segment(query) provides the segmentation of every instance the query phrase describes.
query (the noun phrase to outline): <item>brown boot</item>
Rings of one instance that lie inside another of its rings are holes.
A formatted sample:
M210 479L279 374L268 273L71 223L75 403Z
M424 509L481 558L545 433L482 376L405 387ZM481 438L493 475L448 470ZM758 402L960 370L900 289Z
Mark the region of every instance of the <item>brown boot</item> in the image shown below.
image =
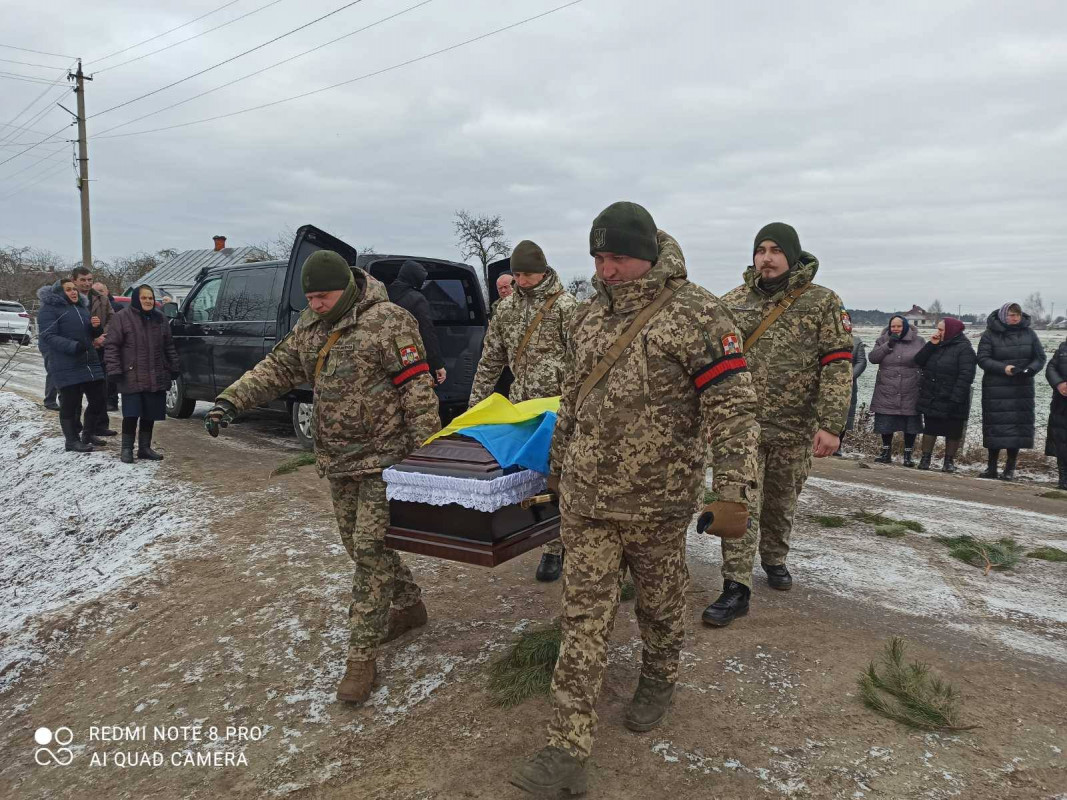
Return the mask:
M343 701L356 704L362 704L369 698L372 686L376 677L376 665L374 660L348 660L346 672L337 689L337 698Z
M405 609L391 609L389 613L387 630L382 640L383 644L394 640L410 630L421 627L427 623L428 617L425 606L421 600L417 604Z

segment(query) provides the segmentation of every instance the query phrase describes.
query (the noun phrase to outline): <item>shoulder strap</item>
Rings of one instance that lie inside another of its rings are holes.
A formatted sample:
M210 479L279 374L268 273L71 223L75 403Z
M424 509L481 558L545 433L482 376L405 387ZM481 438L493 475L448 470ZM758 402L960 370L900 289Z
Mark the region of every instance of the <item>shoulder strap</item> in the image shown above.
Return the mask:
M579 389L576 405L576 409L581 407L587 397L611 370L619 358L655 314L665 306L685 283L682 279L671 278L653 301L640 312L623 333L609 348L603 357L596 365Z
M808 283L789 292L761 321L758 327L750 335L745 338L743 351L748 352L758 340L791 305L811 287L813 283Z
M515 353L513 363L517 366L523 355L534 333L544 318L554 305L558 298L564 293L562 289L549 297L545 303L529 324L521 341Z
M316 381L323 367L326 358L332 348L342 335L343 330L338 330L331 333L323 347L319 350L314 373L314 379Z

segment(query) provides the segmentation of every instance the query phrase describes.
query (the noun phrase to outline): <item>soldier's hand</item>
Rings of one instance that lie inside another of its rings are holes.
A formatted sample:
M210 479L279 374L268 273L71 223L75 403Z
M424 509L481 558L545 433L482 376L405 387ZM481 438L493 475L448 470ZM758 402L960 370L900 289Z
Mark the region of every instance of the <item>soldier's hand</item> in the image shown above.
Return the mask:
M697 527L698 532L714 535L729 539L734 539L743 537L747 531L749 518L747 506L743 503L738 502L718 501L706 506L698 518Z
M821 429L815 434L813 445L814 457L821 458L830 456L840 448L840 437Z
M205 418L205 430L213 437L218 437L219 433L220 427L225 427L234 420L237 414L236 408L230 403L224 400L219 400L207 414Z

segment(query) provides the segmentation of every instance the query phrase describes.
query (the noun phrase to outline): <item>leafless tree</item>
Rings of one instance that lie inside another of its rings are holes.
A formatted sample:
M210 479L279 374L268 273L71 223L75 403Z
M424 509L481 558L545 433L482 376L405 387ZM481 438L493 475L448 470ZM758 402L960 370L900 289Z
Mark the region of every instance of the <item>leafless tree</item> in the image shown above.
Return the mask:
M939 299L934 299L927 310L927 315L933 318L935 323L941 320L946 315L942 304Z
M454 213L454 229L457 236L457 245L464 259L476 258L481 263L483 280L488 286L488 264L497 259L507 257L510 251L510 244L506 237L501 216L475 215L461 208Z
M1036 328L1045 328L1050 321L1049 316L1046 312L1044 302L1040 292L1034 292L1029 295L1022 304L1023 311L1030 315L1032 324Z

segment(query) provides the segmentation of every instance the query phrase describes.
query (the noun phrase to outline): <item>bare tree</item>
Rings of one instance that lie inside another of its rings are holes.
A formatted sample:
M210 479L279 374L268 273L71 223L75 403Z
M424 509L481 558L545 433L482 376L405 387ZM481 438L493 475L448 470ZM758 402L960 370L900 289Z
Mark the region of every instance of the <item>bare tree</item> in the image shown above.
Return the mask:
M1049 316L1046 312L1042 296L1040 292L1034 292L1029 295L1022 304L1023 311L1030 315L1032 323L1035 328L1043 328L1047 326L1049 322Z
M941 320L946 315L942 304L939 299L934 299L927 310L927 315L933 318L935 323Z
M464 259L477 258L481 264L483 278L487 286L489 281L487 267L494 259L508 257L510 250L510 244L507 240L500 215L491 216L487 215L476 216L463 209L455 211L454 228L457 238L457 245Z

